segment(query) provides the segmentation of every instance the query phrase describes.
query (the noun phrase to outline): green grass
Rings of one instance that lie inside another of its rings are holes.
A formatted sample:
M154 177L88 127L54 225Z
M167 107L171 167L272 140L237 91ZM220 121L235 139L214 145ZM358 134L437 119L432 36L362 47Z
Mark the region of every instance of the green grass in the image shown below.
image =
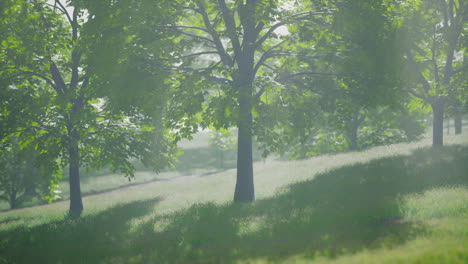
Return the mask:
M430 149L426 141L410 144L401 144L370 149L366 151L324 156L298 161L271 161L255 164L257 202L250 204L231 204L235 175L235 169L203 177L189 177L155 183L84 198L85 212L82 219L75 221L63 220L68 205L65 201L49 205L0 213L0 263L312 263L466 263L468 259L468 151L467 137L451 137L446 142L457 144L438 149Z
M211 173L236 167L236 154L235 150L224 150L223 155L224 159L222 163L220 159L220 150L213 147L208 144L209 132L203 131L194 135L192 141L182 140L179 145L183 153L178 160L173 168L165 168L161 173L156 173L150 168L146 168L141 162L135 161L133 165L136 167L135 178L129 180L122 174L114 173L106 166L100 170L93 170L87 171L84 169L80 169L81 187L81 191L84 196L118 189L124 187L146 183L154 181L163 181L189 175L197 175ZM67 168L65 168L63 177L59 187L60 197L65 200L69 199L69 189ZM35 198L29 201L25 201L20 207L28 207L46 203L46 201ZM0 210L9 210L9 204L4 201L0 201ZM254 159L259 160L260 156L256 150Z

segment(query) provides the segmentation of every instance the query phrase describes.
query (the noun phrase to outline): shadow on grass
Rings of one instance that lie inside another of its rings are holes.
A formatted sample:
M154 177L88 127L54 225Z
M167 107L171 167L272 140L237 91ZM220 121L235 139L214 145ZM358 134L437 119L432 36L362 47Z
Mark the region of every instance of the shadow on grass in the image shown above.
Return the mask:
M399 206L400 196L442 186L468 185L468 146L451 146L438 149L426 149L415 151L411 156L398 156L374 160L368 163L343 167L317 176L312 180L290 185L274 197L257 201L252 204L234 204L218 205L210 203L194 205L188 209L164 216L156 216L130 231L128 222L133 218L147 214L157 200L138 202L116 207L77 222L63 222L25 230L16 230L0 235L0 255L20 263L235 263L241 260L261 258L272 262L280 261L297 254L302 254L312 259L319 254L331 258L352 252L384 245L390 247L398 245L425 231L425 227L419 222L408 222L403 220L404 214Z
M0 232L0 263L99 263L110 256L119 255L121 250L128 247L127 243L130 232L130 223L133 218L142 217L152 212L155 204L162 199L158 197L150 200L138 201L113 207L94 215L90 215L77 220L67 220L59 221L30 228L18 228L14 230Z
M343 167L320 175L312 180L292 185L274 197L258 201L250 205L230 204L226 205L204 204L196 205L184 211L165 217L158 217L141 226L133 236L132 249L141 259L141 263L234 263L239 260L262 258L273 262L281 260L296 254L303 254L312 258L319 253L332 258L348 252L353 252L366 248L398 245L424 231L424 227L419 223L399 221L403 216L398 204L400 195L418 192L434 187L445 186L468 185L468 163L468 147L454 146L436 150L428 149L418 150L410 156L399 156L380 159L364 164Z

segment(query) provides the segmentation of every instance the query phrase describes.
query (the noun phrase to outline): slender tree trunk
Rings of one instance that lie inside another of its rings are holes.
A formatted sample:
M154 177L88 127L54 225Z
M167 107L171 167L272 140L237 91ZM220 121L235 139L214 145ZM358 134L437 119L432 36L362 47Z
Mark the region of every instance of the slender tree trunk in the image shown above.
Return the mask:
M462 133L462 113L461 109L457 109L455 116L455 121L454 119L455 127L455 134L457 135Z
M70 138L69 153L69 177L70 199L70 204L69 213L72 218L76 218L80 216L83 210L83 207L81 193L79 171L79 158L78 135L73 129L71 134L70 132Z
M241 85L240 90L239 106L240 114L238 124L238 140L237 163L237 179L234 196L234 202L251 202L255 200L253 173L252 139L252 116L251 109L252 111L251 100L251 94L250 87Z
M358 149L357 137L358 131L360 125L363 121L365 116L364 114L360 115L361 109L361 107L359 107L355 112L350 123L350 141L349 150L354 150Z
M443 119L445 102L441 99L439 98L434 101L434 103L430 106L432 106L433 112L433 147L438 147L443 146Z
M450 133L450 118L447 118L447 135L451 134Z
M17 193L15 189L11 194L9 198L9 203L10 209L14 209L17 208L18 204L17 203Z
M354 121L351 127L350 144L349 149L352 150L356 150L357 148L357 134L358 126L354 124L356 123Z

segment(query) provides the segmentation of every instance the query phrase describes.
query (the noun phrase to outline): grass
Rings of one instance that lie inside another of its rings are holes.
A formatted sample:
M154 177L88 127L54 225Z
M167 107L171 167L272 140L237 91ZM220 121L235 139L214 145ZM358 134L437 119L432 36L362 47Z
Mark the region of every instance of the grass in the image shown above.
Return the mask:
M454 144L438 149L430 149L427 141L374 148L367 151L324 156L298 161L271 161L255 164L257 202L250 204L231 204L235 175L235 170L229 170L203 177L187 177L153 183L103 194L87 196L84 200L85 212L81 220L75 221L63 220L68 204L64 202L0 213L0 263L312 263L466 263L468 258L468 152L467 137L449 137L447 142Z
M83 169L80 171L81 185L81 191L84 196L94 194L110 191L129 186L142 184L155 181L163 181L189 175L198 175L216 172L236 167L236 154L235 150L223 150L224 161L221 163L219 158L221 150L216 149L208 144L209 132L204 131L195 134L192 141L183 140L179 145L183 153L173 168L166 169L159 173L155 173L151 168L146 168L139 162L133 163L136 169L135 178L130 180L122 174L112 172L107 166L97 171L93 170L87 171ZM60 196L64 200L69 199L69 193L68 174L67 169L64 169L64 176L59 186ZM20 207L29 207L46 203L36 198L25 202ZM0 211L9 209L8 203L4 201L0 201ZM259 160L260 156L256 150L254 159Z

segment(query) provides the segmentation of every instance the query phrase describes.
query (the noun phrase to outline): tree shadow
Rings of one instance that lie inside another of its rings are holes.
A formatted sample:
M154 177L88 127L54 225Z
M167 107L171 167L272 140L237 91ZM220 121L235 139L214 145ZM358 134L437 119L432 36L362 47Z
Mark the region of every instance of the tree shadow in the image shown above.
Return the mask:
M0 233L0 256L13 263L235 263L239 261L261 258L273 262L284 260L299 253L312 260L318 255L332 258L365 249L397 246L427 230L422 222L412 222L404 218L405 214L400 204L402 195L420 192L435 187L460 185L468 187L468 146L451 146L438 149L421 149L408 156L397 156L373 160L367 163L342 167L319 175L311 180L290 185L274 196L251 204L197 204L187 209L164 215L158 215L137 226L130 226L131 219L148 215L160 199L140 201L114 207L100 213L86 217L78 221L64 221L31 228L26 228Z
M121 250L129 246L126 242L131 231L131 220L151 213L156 203L160 202L162 198L158 197L150 200L137 201L126 204L117 205L113 207L94 215L89 215L77 220L63 220L29 228L22 227L7 231L0 232L0 257L0 262L11 263L99 263L113 255L119 255Z
M400 207L401 195L420 192L431 188L443 186L468 185L467 171L468 147L452 146L441 149L424 149L415 151L412 156L398 156L379 159L366 163L343 167L317 176L312 180L291 185L279 194L271 198L260 200L252 204L234 204L218 205L210 203L195 205L188 209L166 216L159 216L140 226L132 236L131 246L125 259L132 255L139 260L135 263L234 263L240 260L262 258L274 262L299 254L313 258L319 254L332 258L351 252L356 252L365 248L393 247L413 238L426 230L422 222L412 222L404 219L404 213Z

